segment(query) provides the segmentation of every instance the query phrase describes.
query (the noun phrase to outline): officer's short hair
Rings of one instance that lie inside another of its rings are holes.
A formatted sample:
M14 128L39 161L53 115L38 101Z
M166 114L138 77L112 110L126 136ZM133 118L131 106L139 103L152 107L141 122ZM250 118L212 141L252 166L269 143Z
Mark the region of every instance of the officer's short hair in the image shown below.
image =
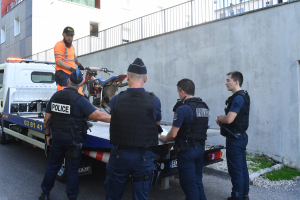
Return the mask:
M146 76L148 75L144 74L138 74L131 72L127 72L129 77L129 78L136 79L142 79L144 82L146 80Z
M193 96L195 92L195 85L192 80L188 79L184 78L186 79L183 79L179 81L178 80L177 87L179 91L182 91L183 90L186 94L191 95Z
M232 71L234 72L229 72L227 75L227 76L231 75L231 78L235 81L237 81L238 79L241 88L243 81L243 76L241 72L237 71Z
M69 85L73 87L75 87L79 89L79 88L81 85L81 83L77 84L73 83L69 78Z

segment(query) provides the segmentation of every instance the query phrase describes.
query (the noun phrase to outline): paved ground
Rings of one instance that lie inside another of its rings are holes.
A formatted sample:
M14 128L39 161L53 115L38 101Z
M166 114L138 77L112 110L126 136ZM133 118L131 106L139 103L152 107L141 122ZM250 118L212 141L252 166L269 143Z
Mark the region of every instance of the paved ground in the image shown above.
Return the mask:
M32 200L37 199L41 191L40 186L47 163L47 158L45 158L43 151L37 148L23 146L20 142L13 142L6 145L0 145L0 200ZM105 191L104 193L103 185L105 177L104 164L98 163L93 174L84 177L80 177L80 194L78 199L89 200L98 199L104 199ZM300 199L300 180L296 185L288 187L272 188L271 189L259 188L251 185L250 200L263 200L267 199L276 200L295 200ZM208 200L225 200L228 195L229 197L231 185L229 180L206 174L203 180L204 182L206 195ZM159 189L159 186L154 186L151 191L150 198L152 200L163 200L167 199L176 200L184 200L184 195L180 187L178 179L175 179L170 182L171 188L166 190ZM52 200L62 200L67 199L65 192L66 186L61 183L57 182L51 194ZM131 199L131 185L128 183L123 199L127 200Z

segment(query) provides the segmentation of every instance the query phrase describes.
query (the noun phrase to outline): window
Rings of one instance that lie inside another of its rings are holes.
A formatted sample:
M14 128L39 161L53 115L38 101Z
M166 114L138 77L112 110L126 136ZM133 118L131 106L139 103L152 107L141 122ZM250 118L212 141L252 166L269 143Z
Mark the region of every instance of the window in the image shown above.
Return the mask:
M99 28L99 23L94 22L90 22L90 35L93 36L98 37L98 33L99 31L98 26Z
M234 10L230 11L230 16L234 16L234 11L232 11Z
M1 28L1 44L5 42L6 40L6 30L5 26Z
M20 34L20 21L18 16L15 20L14 18L14 36L16 36Z
M3 86L4 72L4 69L1 69L0 72L0 90Z
M125 43L129 42L130 40L129 39L130 33L130 29L128 28L123 28L123 35L122 42Z
M122 1L121 4L122 8L125 9L130 10L130 0L120 0Z
M87 6L95 8L98 7L97 8L99 7L100 9L100 1L98 0L65 0L67 1L76 3ZM97 6L96 5L97 3Z
M266 4L266 6L272 6L273 4L273 0L269 1L267 1Z
M244 9L242 8L237 10L237 14L243 13L244 11Z
M31 74L31 78L32 82L37 83L54 83L54 73L48 72L32 72Z
M225 13L220 13L220 18L221 18L225 17Z
M190 26L190 16L188 15L186 15L186 27Z

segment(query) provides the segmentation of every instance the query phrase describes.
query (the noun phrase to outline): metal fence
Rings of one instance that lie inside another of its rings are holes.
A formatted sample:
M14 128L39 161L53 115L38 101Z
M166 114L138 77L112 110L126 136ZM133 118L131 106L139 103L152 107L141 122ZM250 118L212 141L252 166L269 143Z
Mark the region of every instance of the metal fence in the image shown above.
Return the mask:
M76 55L78 56L128 43L150 37L162 34L192 26L220 19L242 14L251 11L274 5L279 3L283 3L282 0L205 0L193 0L144 16L98 32L98 36L87 36L73 41L73 47L74 45ZM26 58L28 59L50 61L54 61L54 49L52 48Z

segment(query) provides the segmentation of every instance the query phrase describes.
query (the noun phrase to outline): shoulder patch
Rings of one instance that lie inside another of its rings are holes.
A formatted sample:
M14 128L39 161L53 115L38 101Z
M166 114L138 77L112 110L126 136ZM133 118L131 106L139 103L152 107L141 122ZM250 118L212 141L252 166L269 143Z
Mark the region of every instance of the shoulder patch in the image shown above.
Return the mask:
M173 122L174 120L175 122L178 118L178 117L177 113L174 112Z

